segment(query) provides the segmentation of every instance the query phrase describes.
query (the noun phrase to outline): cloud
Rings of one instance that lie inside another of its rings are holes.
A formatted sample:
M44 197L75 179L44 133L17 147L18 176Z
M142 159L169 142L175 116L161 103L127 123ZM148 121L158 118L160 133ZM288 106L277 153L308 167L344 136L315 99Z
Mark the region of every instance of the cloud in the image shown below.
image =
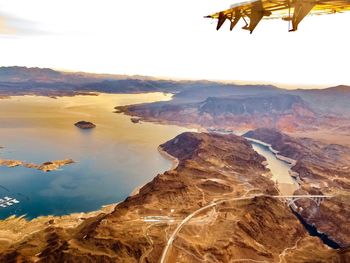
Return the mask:
M35 22L17 17L9 14L0 12L0 37L3 36L26 36L45 35L48 33L40 29L38 24Z

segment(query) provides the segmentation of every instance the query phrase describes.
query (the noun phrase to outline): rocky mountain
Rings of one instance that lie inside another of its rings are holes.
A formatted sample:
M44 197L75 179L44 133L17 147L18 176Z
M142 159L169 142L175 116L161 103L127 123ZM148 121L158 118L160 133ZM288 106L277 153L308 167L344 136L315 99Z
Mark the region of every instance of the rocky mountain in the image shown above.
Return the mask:
M307 109L307 105L300 97L292 95L272 95L268 96L264 95L265 96L245 96L225 97L221 98L215 97L211 97L207 98L204 102L199 105L199 112L203 114L208 113L217 116L225 114L243 115L266 114L286 114L292 112L294 107L302 107ZM313 112L309 109L311 116Z
M96 74L80 72L64 72L56 71L51 69L43 68L11 67L0 67L0 95L22 95L29 94L49 96L62 96L78 94L90 92L123 93L165 92L172 93L177 93L183 90L208 86L218 86L223 84L214 82L202 81L183 81L163 80L150 77L142 76L113 75L109 74Z
M64 78L62 73L53 70L48 68L32 68L13 66L15 67L0 67L0 82L24 82L29 81L34 82L62 82Z
M317 111L328 114L333 114L343 116L350 116L350 103L349 105L350 97L350 86L342 85L338 86L324 89L302 90L298 89L291 92L300 96L309 103L310 106Z
M267 95L274 95L287 92L285 90L269 85L240 85L220 83L211 82L207 81L202 83L202 85L194 86L176 93L174 97L174 102L201 102L205 100L210 97L214 97L221 98L225 97L242 96Z
M63 82L72 84L73 83L78 83L76 84L95 82L102 80L111 80L126 79L130 77L123 75L99 74L79 72L63 72L55 70L49 68L27 67L13 66L11 67L0 67L0 82L11 82L18 83L29 82L33 82L40 83L38 82L48 83ZM145 80L151 78L140 76L136 78Z
M118 107L118 110L133 116L138 116L150 121L165 121L171 123L177 123L191 125L196 124L203 127L211 127L240 130L254 129L260 127L273 127L289 131L293 131L297 129L305 129L320 122L319 116L298 96L286 94L269 95L244 96L210 97L201 102L194 103L178 102L174 101L170 102L160 102L149 104L137 105L133 105L125 107Z
M324 93L333 93L335 92L344 93L342 94L346 93L346 94L350 93L350 86L346 85L339 85L337 86L324 89L323 90Z
M232 260L279 262L346 262L350 255L349 249L332 250L326 246L316 237L311 237L286 205L272 196L277 194L276 185L264 174L268 171L263 164L264 158L256 153L249 142L243 138L233 135L225 135L197 133L184 133L162 145L161 149L179 160L178 166L174 169L157 176L136 193L111 209L87 214L79 214L60 217L43 217L28 221L22 218L10 218L0 222L0 233L4 238L0 239L0 262L146 262L232 262Z
M168 88L165 83L159 83L150 79L139 77L139 79L134 79L121 75L94 74L82 73L73 73L61 72L49 69L18 67L0 67L0 95L4 96L19 95L28 95L26 94L49 96L69 96L94 92L103 92L126 93L145 92L165 90ZM169 89L169 92L174 92L174 89ZM171 82L169 82L167 86L171 86Z

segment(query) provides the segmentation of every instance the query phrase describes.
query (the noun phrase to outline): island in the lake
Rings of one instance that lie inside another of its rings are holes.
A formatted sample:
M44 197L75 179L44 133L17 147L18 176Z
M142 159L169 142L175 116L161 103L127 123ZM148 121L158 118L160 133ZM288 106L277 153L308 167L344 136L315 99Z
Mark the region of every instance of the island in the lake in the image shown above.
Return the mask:
M96 125L94 123L86 121L79 121L74 124L77 127L81 129L92 129L96 127Z
M134 124L140 123L141 119L136 117L133 117L130 119L132 123L136 123Z
M75 162L71 159L58 160L45 162L41 164L28 163L23 161L17 160L4 160L0 159L0 166L5 166L11 168L19 166L23 166L23 167L35 169L47 172L58 170L61 166L63 166L74 163Z

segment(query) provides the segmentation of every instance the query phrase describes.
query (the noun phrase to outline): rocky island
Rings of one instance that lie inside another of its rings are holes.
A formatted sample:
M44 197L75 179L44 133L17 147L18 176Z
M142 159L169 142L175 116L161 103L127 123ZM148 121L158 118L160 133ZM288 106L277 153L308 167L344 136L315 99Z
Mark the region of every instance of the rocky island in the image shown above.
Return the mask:
M58 160L45 162L41 164L28 163L23 161L17 160L1 160L0 158L0 166L5 166L11 168L19 166L40 170L46 172L53 171L58 169L62 166L63 166L74 163L75 162L71 159Z
M141 119L136 117L133 117L129 120L131 120L131 122L135 124L140 123Z
M275 183L264 175L268 171L262 163L266 160L254 151L250 143L241 136L197 133L184 133L160 146L163 151L177 159L179 163L175 168L157 176L150 182L143 186L135 195L131 196L111 209L88 214L79 214L63 217L43 217L28 221L22 218L13 217L0 222L0 236L7 237L0 240L0 262L168 262L230 262L234 261L275 262L347 262L350 256L350 250L345 248L336 250L330 249L319 238L310 236L303 226L282 199L274 198L278 193Z
M96 127L96 125L94 123L86 121L78 121L80 122L76 122L74 125L79 128L82 129L92 129Z

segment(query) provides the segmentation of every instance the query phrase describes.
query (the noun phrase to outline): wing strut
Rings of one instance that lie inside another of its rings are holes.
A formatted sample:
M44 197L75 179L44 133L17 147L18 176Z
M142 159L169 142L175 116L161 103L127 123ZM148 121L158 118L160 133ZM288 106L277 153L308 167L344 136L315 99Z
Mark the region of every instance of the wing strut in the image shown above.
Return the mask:
M218 30L219 30L226 20L227 19L226 15L222 12L219 13L217 28L215 29Z
M316 4L314 0L306 0L308 1L302 0L296 0L295 6L294 8L294 12L292 20L292 29L289 31L296 31L298 28L299 23L303 20L308 13L312 10L315 5Z
M235 12L234 17L235 18L231 20L230 30L231 32L236 25L242 16L240 12L241 11L237 9Z
M249 17L250 19L249 27L244 29L248 29L250 31L251 35L252 33L256 27L263 17L265 13L264 14L264 9L262 3L262 1L261 0L253 3L251 9L251 13Z

